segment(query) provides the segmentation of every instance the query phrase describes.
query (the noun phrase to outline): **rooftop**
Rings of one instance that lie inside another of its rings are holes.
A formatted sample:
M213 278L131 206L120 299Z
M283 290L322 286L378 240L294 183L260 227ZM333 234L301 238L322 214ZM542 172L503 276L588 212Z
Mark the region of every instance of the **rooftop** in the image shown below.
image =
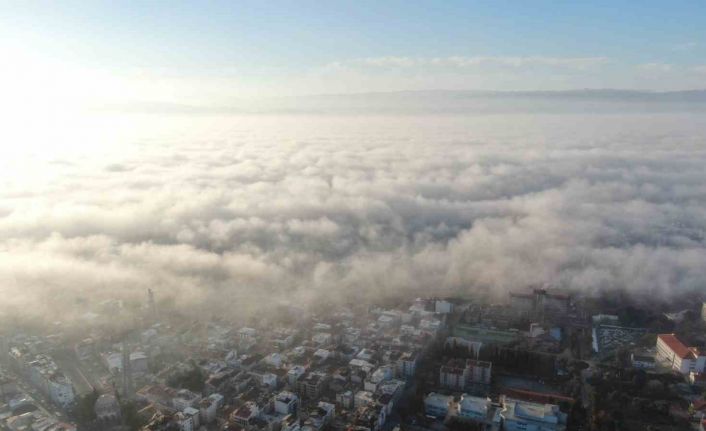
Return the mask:
M505 401L505 407L501 414L507 420L517 420L537 422L548 424L561 424L566 420L566 415L560 412L558 406L550 404L543 404L527 402L508 398Z
M699 355L699 351L695 348L686 346L677 338L675 334L659 334L658 337L661 340L678 356L683 359L689 358L694 359Z

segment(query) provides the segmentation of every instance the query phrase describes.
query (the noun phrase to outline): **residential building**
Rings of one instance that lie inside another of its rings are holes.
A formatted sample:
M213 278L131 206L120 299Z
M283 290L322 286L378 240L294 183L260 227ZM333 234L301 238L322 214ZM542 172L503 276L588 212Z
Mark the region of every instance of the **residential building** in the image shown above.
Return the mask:
M439 382L440 386L456 390L463 390L466 385L466 375L467 377L465 362L460 359L452 359L445 365L440 367Z
M374 403L375 401L372 393L368 391L359 391L355 394L354 401L354 408L358 408L366 406Z
M657 338L656 349L657 347L657 359L682 374L687 375L691 372L702 373L706 365L706 356L701 353L696 347L687 347L673 334L659 334Z
M176 410L181 411L189 407L193 407L197 405L201 399L199 395L187 389L182 389L177 392L177 396L172 399L172 405Z
M110 394L104 394L99 396L94 405L94 411L99 422L106 423L116 422L120 420L121 414L121 409L116 397Z
M222 407L224 401L224 397L219 394L215 393L203 399L199 403L200 423L205 424L213 423L216 419L217 412L220 407Z
M249 401L241 406L232 413L230 419L237 424L244 427L249 425L258 415L260 410L255 402Z
M440 368L440 385L451 389L462 390L471 384L490 384L491 380L491 373L492 363L486 361L453 359Z
M191 426L191 430L194 430L198 429L200 424L200 411L192 407L187 407L182 412L183 416L189 421L189 425ZM190 431L187 428L182 431Z
M300 391L305 397L309 399L313 399L319 397L322 391L327 380L327 374L323 372L316 371L310 373L304 378L300 381L299 388L300 386Z
M425 397L424 401L424 405L425 411L428 416L432 416L438 418L444 418L448 413L451 404L453 400L453 397L439 394L432 392Z
M631 353L631 364L634 368L643 369L655 369L655 360L654 355L635 353Z
M59 373L55 373L48 378L49 398L56 404L64 408L68 408L74 404L75 400L75 395L72 383L67 377Z
M559 410L558 405L533 403L509 398L503 398L502 403L503 407L500 413L503 424L503 430L508 431L564 431L566 428L567 415Z
M352 409L354 406L354 395L351 390L347 390L347 391L336 394L336 402L342 407L346 409Z
M443 300L436 300L435 303L435 312L437 313L444 314L448 314L453 312L453 303Z
M480 422L485 421L492 406L490 398L484 398L472 396L465 394L463 394L457 406L458 417L464 419L472 420Z
M295 387L300 379L306 372L306 368L301 365L293 365L287 373L287 379L290 386Z
M299 399L297 395L291 392L287 391L283 391L274 397L274 411L281 415L296 414L299 406Z
M418 362L419 356L416 352L404 352L397 361L397 371L399 376L407 378L414 376Z

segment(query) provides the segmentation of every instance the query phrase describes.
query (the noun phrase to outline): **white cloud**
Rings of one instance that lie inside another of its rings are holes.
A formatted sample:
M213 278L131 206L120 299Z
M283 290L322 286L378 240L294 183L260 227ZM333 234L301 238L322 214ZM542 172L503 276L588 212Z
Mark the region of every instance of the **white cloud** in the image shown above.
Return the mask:
M670 72L674 70L674 66L672 64L662 63L647 63L638 65L638 69L648 72L661 73L665 73Z
M689 51L695 49L698 45L697 43L692 41L693 42L686 42L678 44L672 46L672 50L677 51Z
M261 311L281 302L299 304L321 299L366 301L382 297L408 297L422 293L486 290L504 298L506 291L540 281L589 292L621 290L641 297L662 298L702 288L706 280L706 190L704 124L701 114L586 115L412 116L272 116L147 118L168 134L142 133L135 146L95 147L65 163L34 157L21 165L45 175L32 181L12 176L13 186L0 191L0 196L0 278L4 311L40 316L60 308L64 316L80 311L75 299L142 298L148 287L184 310L206 310L236 316ZM107 126L90 140L95 142L116 128Z

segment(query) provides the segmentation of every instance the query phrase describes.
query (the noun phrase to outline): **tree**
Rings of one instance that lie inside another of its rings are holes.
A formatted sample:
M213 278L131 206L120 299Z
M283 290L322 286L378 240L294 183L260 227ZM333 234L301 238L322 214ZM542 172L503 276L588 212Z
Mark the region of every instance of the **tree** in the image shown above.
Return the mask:
M199 367L194 362L189 371L171 376L168 380L168 385L179 388L185 388L195 392L201 392L205 385L205 376Z

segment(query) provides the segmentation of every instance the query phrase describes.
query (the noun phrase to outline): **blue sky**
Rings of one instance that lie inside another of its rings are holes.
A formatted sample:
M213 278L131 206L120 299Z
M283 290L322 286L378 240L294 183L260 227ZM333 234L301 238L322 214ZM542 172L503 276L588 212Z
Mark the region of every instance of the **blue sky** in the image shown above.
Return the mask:
M326 1L138 2L67 1L47 2L4 2L0 7L0 45L17 69L1 77L4 81L20 79L24 87L31 87L34 79L64 97L100 93L107 99L122 95L132 99L179 101L222 102L235 97L435 89L528 90L582 88L623 88L665 90L705 88L706 76L706 3L702 1L672 2L644 1L637 2L463 1L426 2L392 1L364 1L351 2ZM55 77L47 78L41 70L53 70Z

